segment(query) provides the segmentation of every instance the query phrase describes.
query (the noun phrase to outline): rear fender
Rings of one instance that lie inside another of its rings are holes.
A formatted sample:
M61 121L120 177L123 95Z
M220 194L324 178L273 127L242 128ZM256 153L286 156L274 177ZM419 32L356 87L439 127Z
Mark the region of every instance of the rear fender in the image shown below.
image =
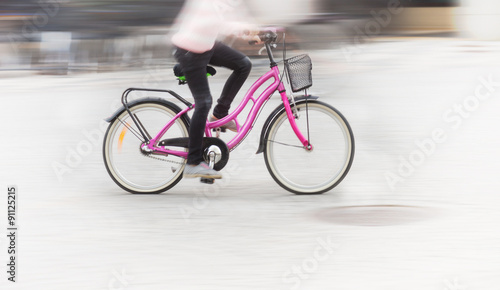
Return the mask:
M167 106L168 107L172 109L177 113L181 111L180 107L175 104L171 102L161 98L145 97L128 102L128 107L130 108L133 106L145 103L154 103ZM123 113L126 109L123 105L122 107L118 109L109 117L104 120L109 123L110 123L114 121L119 115ZM189 125L190 123L190 118L186 115L188 114L184 114L180 117Z

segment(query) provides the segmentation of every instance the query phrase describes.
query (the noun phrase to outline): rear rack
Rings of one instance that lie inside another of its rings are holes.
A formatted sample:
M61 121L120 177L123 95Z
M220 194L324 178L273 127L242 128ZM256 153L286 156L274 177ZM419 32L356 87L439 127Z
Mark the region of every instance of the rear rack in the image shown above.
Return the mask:
M127 99L130 92L137 91L158 92L163 93L167 93L171 95L183 103L190 108L192 108L193 104L186 100L176 93L170 90L151 89L141 88L128 88L123 92L122 96L122 100L121 100L124 107L139 130L144 140L150 140L145 132L145 130L139 120L137 120L136 115L132 114L128 106L128 101Z

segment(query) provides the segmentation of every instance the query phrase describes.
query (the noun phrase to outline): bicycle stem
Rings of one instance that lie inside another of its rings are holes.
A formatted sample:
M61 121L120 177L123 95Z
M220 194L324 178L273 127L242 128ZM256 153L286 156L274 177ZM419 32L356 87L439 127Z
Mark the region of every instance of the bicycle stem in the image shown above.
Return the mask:
M268 43L265 43L265 47L270 61L270 66L271 68L277 66L277 64L272 53L272 44Z

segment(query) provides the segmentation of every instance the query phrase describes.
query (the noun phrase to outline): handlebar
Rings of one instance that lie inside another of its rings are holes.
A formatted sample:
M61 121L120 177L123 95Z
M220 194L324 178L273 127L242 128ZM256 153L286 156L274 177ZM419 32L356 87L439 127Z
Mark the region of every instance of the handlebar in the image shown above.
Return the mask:
M277 41L277 36L276 29L274 28L267 28L262 31L258 34L257 35L261 41L262 42L263 42L269 58L271 67L276 66L276 61L275 61L271 50L276 45L273 43ZM248 42L250 45L257 44L258 42L254 40L252 40Z
M276 29L268 29L263 31L258 34L257 35L261 41L262 42L266 44L269 44L275 42L277 39L277 34L275 30ZM251 45L258 43L258 42L254 40L250 40L249 43Z

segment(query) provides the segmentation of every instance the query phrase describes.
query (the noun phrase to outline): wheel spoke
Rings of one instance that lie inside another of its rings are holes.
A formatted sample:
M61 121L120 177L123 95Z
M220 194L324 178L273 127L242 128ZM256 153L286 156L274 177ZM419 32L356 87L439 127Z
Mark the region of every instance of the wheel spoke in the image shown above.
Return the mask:
M125 128L130 130L140 141L144 141L142 137L141 135L140 137L140 132L139 132L131 126L130 126L128 122L123 122L118 116L117 119Z
M267 139L266 138L266 142L270 142L286 146L299 148L303 149L304 147L305 146L294 145L281 142L273 140Z

